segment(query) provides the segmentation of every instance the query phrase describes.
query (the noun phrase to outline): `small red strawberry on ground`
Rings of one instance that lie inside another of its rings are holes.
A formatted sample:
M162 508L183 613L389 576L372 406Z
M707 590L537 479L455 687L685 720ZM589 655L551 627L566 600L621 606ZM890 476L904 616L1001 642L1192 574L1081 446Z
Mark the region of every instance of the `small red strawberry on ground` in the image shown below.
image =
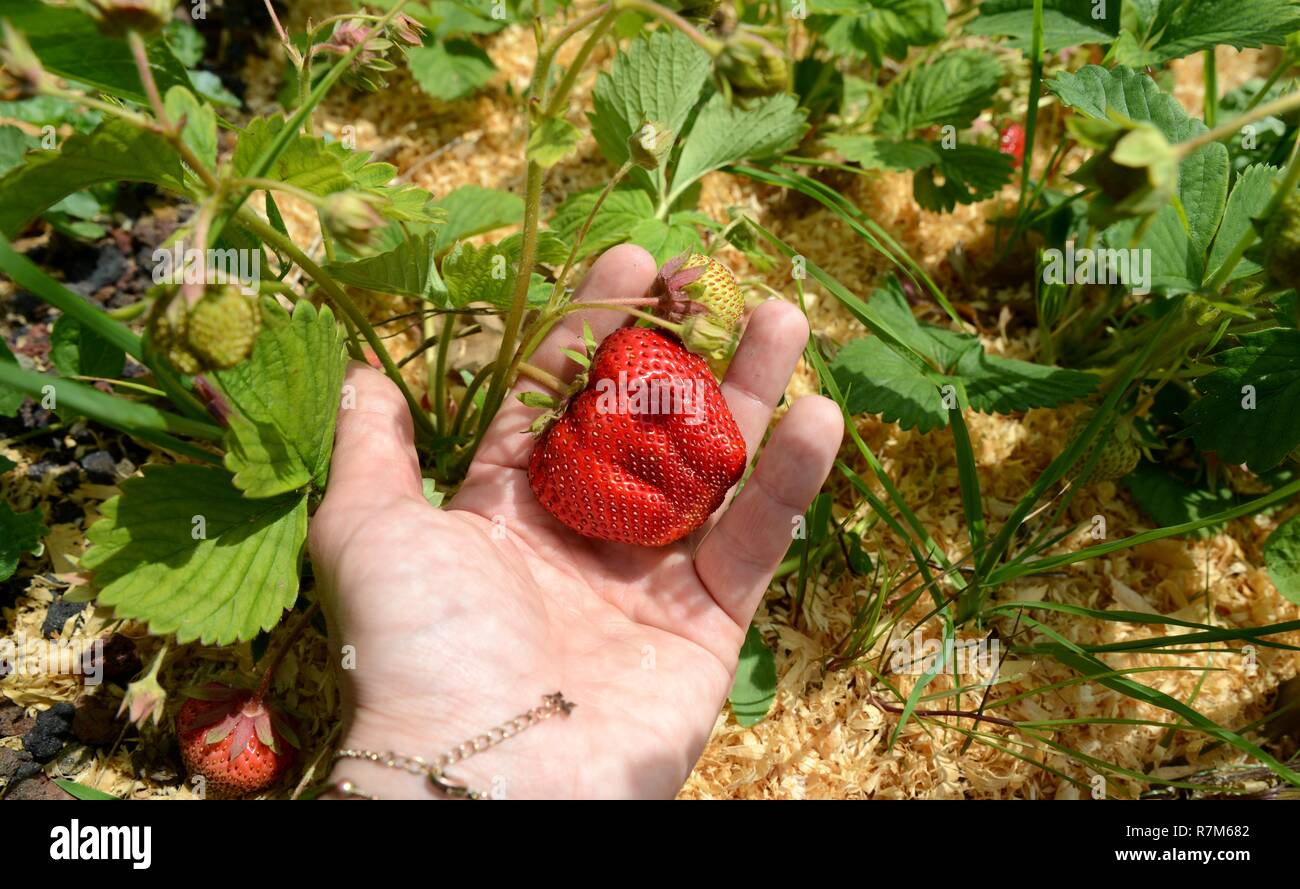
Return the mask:
M1012 157L1016 168L1020 167L1024 159L1026 134L1023 125L1017 122L1006 125L999 133L999 151Z
M293 763L297 740L283 717L268 704L264 688L254 691L212 683L193 691L177 716L176 727L182 757L190 776L201 775L205 778L204 792L205 798L224 799L238 798L262 792L280 781Z
M746 445L707 362L687 350L679 338L662 330L632 327L617 329L600 344L592 359L584 388L570 400L559 419L542 433L530 457L529 482L540 503L564 525L584 536L646 546L664 546L696 530L721 504L728 490L740 479L746 464Z

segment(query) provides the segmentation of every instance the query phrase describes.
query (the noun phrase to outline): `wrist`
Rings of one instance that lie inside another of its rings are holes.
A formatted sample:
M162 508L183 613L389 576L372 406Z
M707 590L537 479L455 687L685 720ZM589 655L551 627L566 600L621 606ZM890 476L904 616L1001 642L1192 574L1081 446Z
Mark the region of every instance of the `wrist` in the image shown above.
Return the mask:
M483 798L554 797L563 793L551 779L558 752L555 744L563 745L567 714L560 702L549 698L535 699L536 705L528 712L503 720L500 713L471 715L462 710L437 718L395 721L384 714L358 710L348 721L338 750L350 752L335 759L329 778L336 788L347 782L364 794L378 798L431 799L463 798L466 791ZM335 790L324 798L343 798L357 794L342 794ZM434 767L438 773L431 779L428 768Z

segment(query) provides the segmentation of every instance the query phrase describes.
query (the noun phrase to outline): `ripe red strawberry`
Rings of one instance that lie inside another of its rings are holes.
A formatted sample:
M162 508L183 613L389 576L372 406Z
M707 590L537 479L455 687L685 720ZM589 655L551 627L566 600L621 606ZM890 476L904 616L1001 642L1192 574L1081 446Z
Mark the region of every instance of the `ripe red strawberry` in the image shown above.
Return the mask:
M585 388L570 401L560 418L543 432L532 453L529 468L529 482L540 503L561 522L583 536L647 546L664 546L696 530L721 504L728 490L738 481L746 465L746 445L706 361L686 350L679 338L657 329L621 328L608 336L594 353Z
M1026 133L1023 125L1017 122L1013 122L1004 127L1000 132L999 139L999 149L1002 153L1010 155L1013 159L1015 168L1019 168L1024 159Z
M229 687L213 683L193 692L177 715L176 728L182 757L190 775L203 775L206 781L205 796L212 799L230 799L258 793L276 784L292 765L296 740L282 717L267 704L263 693Z

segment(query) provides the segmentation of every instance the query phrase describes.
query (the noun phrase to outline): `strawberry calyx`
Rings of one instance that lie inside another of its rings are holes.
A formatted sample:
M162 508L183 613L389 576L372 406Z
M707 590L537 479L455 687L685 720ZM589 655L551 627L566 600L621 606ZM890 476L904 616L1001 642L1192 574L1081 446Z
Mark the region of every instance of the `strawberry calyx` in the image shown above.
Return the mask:
M731 271L712 257L696 253L684 253L664 263L656 280L651 293L658 298L657 312L680 337L691 352L720 360L728 357L735 348L739 324L744 312L745 300L739 285Z

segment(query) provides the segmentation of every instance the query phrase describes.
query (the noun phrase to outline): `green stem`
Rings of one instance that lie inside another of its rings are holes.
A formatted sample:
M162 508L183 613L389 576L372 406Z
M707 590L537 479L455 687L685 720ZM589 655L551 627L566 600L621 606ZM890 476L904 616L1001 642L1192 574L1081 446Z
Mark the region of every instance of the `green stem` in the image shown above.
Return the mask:
M1212 128L1216 125L1218 105L1218 87L1216 49L1212 47L1204 51L1204 85L1205 93L1203 105L1203 114L1205 123Z
M429 440L436 439L437 433L430 419L413 395L379 336L343 288L339 285L289 238L283 235L246 207L237 212L240 222L265 242L273 245L298 265L320 287L323 292L361 334L374 351L388 375L398 387L407 403L418 431Z
M1251 111L1258 105L1276 84L1282 75L1290 66L1285 56L1282 60L1274 69L1261 87L1246 106L1244 111Z
M438 343L435 362L431 369L433 377L431 389L433 393L436 427L443 435L447 429L447 419L445 383L449 350L454 334L458 316L453 313L445 315Z
M1244 113L1230 121L1210 129L1195 138L1179 143L1175 147L1180 157L1186 157L1205 146L1232 136L1239 132L1242 127L1267 117L1274 116L1280 117L1292 110L1300 107L1300 92L1293 92Z
M287 182L260 177L232 179L227 184L233 188L247 187L254 190L279 191L297 198L317 208L324 206L328 200L324 197L314 194Z
M578 251L603 204L614 189L628 173L633 165L630 160L624 162L608 182L597 197L590 212L578 232L565 263L555 282L546 308L548 312L554 310L558 305L562 297L567 279L576 261Z
M564 107L561 97L567 97L595 48L613 26L620 11L607 3L605 13L599 20L595 28L585 41L565 73L556 90L556 94L546 108L545 116L552 117L562 112Z
M338 60L288 119L272 141L264 148L248 171L248 175L255 178L264 176L292 141L299 137L299 130L314 108L324 97L365 47L369 40L362 40ZM234 201L213 224L211 236L213 241L220 237L228 221L239 213L251 192L245 192ZM408 0L397 0L371 31L382 30L398 15L407 4Z
M107 426L152 442L180 454L211 462L221 462L213 455L173 436L182 435L218 443L224 437L221 427L162 411L151 406L108 394L54 375L41 374L23 369L15 364L0 362L0 385L21 391L39 400L52 393L56 404L73 410Z
M466 418L472 409L474 397L493 371L493 362L489 362L477 371L468 386L459 404L456 416L451 429L450 437L455 438L459 437L464 426Z
M615 0L615 4L619 10L635 10L657 18L676 28L707 52L710 56L715 57L721 52L724 46L722 42L708 37L677 13L649 0Z
M1044 20L1044 0L1033 0L1033 19L1030 55L1032 64L1025 130L1025 140L1023 161L1021 165L1021 183L1016 218L1020 219L1024 211L1029 189L1029 180L1036 138L1036 130L1039 96L1041 92Z
M557 394L563 395L568 387L557 377L549 372L521 360L517 365L519 375L527 377L548 388Z

